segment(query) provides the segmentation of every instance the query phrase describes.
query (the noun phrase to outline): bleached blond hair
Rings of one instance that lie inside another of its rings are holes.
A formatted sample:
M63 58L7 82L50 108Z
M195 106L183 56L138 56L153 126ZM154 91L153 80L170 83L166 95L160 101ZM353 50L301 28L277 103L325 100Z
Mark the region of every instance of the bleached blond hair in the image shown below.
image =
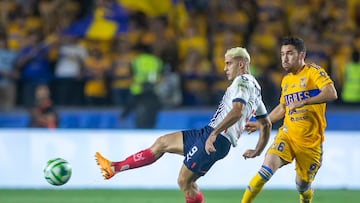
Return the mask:
M249 65L250 63L250 56L248 52L245 48L241 47L233 47L235 48L231 48L226 51L225 56L225 57L229 56L236 57L241 57L246 60Z

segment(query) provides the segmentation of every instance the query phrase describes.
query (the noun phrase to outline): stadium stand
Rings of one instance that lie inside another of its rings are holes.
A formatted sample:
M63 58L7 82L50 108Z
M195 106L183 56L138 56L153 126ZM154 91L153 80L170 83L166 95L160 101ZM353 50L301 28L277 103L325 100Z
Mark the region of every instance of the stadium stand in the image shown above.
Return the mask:
M310 1L306 0L282 1L245 0L185 1L187 0L139 1L110 0L106 1L88 0L60 0L56 1L0 1L0 5L3 10L0 20L0 57L2 61L0 68L0 128L23 128L28 126L29 120L26 104L31 103L32 91L25 76L38 61L34 60L46 53L45 63L49 63L50 71L45 68L46 72L53 73L66 52L72 55L81 49L77 62L65 60L60 80L51 81L55 75L49 76L49 86L59 118L58 128L72 128L123 129L134 128L134 114L120 120L119 115L123 104L118 102L111 85L128 88L130 84L129 65L141 46L150 46L156 55L160 57L164 64L163 68L176 77L181 84L172 83L170 77L163 76L165 81L160 89L168 89L161 92L172 93L180 87L180 95L176 102L164 99L172 107L159 113L156 128L161 129L172 128L195 128L204 124L210 119L212 111L198 109L199 106L209 107L213 110L226 86L223 71L223 54L226 49L235 45L248 47L253 57L252 64L252 72L259 80L263 86L264 100L269 110L277 102L280 82L283 74L274 51L278 49L278 41L283 35L291 34L301 36L306 42L309 62L315 62L323 66L334 80L340 97L342 92L348 64L351 60L352 53L360 53L360 15L357 11L360 6L359 0ZM350 109L343 106L344 101L340 98L327 113L329 129L351 130L358 129L360 101L354 101ZM100 63L88 71L76 71L91 50L99 50L110 62L105 65ZM92 92L101 90L101 96L105 101L90 102L84 93L84 89ZM90 87L84 88L85 84L95 78L100 78L106 84L94 84ZM14 56L25 60L13 67ZM39 37L32 46L28 45L33 35ZM126 48L114 46L118 44L124 45L124 40L128 43ZM199 58L193 61L194 53L198 52ZM18 53L29 53L29 57L23 57ZM119 61L115 61L120 55L124 57ZM74 37L69 43L67 37ZM123 103L127 101L120 96ZM35 51L30 53L31 46ZM31 76L39 76L36 72ZM110 106L108 110L103 107Z

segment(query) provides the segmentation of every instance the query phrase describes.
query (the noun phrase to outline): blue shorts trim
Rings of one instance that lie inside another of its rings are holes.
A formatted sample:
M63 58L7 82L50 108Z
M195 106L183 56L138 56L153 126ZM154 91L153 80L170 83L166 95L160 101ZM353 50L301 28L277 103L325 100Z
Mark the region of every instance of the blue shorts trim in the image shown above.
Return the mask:
M205 150L205 143L208 137L213 130L213 128L209 126L205 126L204 128L195 130L188 130L182 131L183 135L184 150L184 154L185 158L183 162L186 167L197 175L202 176L206 174L206 173L212 166L215 162L225 157L228 153L231 147L231 143L223 136L219 134L214 144L216 151L208 155Z

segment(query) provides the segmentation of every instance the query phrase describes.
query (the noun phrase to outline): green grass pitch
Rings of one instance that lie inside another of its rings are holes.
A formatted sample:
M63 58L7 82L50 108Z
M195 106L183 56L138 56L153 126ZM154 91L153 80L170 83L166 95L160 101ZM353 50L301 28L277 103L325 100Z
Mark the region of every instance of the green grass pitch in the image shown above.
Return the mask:
M81 189L77 190L63 189L46 190L38 189L21 189L17 190L13 189L0 189L0 203L184 203L184 200L179 190L154 190L146 189L142 190L128 189L114 189L110 190L102 189ZM313 203L353 203L360 202L360 190L316 190ZM263 190L254 202L255 203L280 203L299 202L297 192L293 190ZM228 190L203 190L204 197L206 203L239 203L244 190L238 190L230 189Z

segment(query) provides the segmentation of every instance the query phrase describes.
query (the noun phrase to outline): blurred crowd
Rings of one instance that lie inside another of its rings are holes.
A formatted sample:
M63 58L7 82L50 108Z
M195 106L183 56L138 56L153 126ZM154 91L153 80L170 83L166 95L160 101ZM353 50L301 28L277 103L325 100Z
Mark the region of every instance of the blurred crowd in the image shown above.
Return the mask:
M251 71L259 80L263 88L264 101L270 110L277 103L280 93L280 84L283 73L279 59L279 39L287 35L296 35L303 38L307 46L307 62L314 62L326 69L333 79L341 96L337 104L360 104L360 98L360 0L282 0L137 0L0 0L0 108L4 110L20 107L30 107L37 104L36 92L38 88L48 87L51 106L118 106L130 110L140 102L148 104L147 108L174 108L188 106L207 106L216 105L228 84L223 69L223 57L226 49L237 46L247 47L251 55Z

